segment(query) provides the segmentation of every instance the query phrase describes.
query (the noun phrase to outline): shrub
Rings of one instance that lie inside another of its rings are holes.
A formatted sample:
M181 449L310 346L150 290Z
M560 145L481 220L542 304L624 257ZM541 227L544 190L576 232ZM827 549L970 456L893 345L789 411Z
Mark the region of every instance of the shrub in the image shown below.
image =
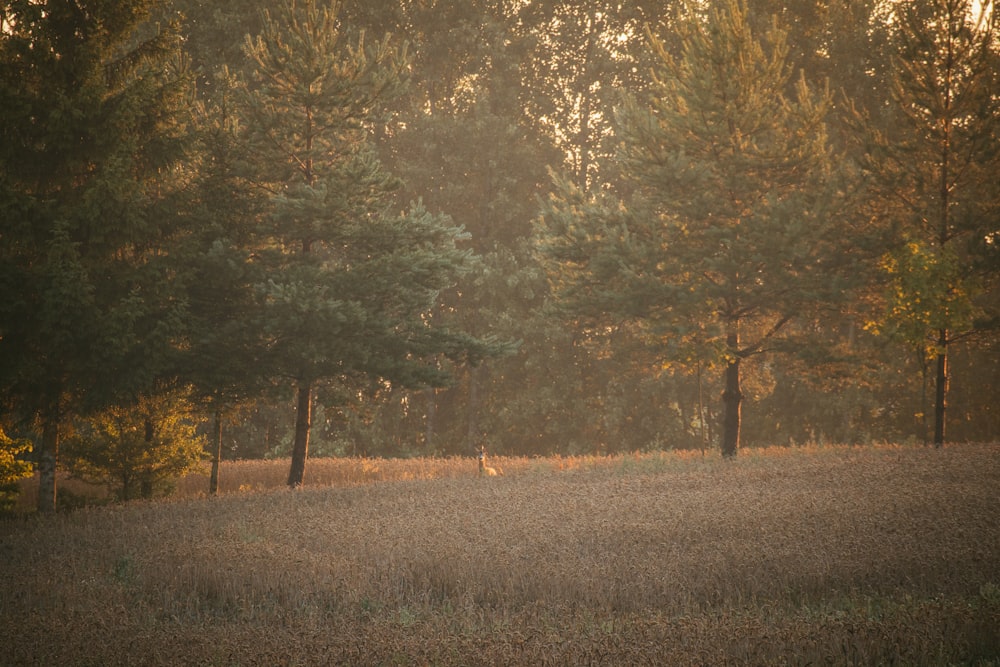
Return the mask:
M25 440L12 440L0 427L0 511L6 512L12 510L16 503L19 491L18 480L29 476L33 473L30 461L23 460L25 456L31 452L31 443Z
M83 422L76 435L67 441L64 452L67 467L73 475L85 480L105 485L122 501L168 494L172 487L173 480L191 470L204 458L204 438L197 435L191 406L183 393L175 391L161 395L141 398L133 405L113 407Z

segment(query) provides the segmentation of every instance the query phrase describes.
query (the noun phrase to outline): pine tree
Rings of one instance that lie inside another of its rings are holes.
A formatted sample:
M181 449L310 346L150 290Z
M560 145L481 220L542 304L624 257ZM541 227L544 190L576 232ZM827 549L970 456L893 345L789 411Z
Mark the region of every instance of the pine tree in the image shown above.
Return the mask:
M252 257L253 226L264 205L264 194L248 180L248 156L244 128L240 123L235 102L242 87L224 66L207 76L211 84L197 107L198 140L192 150L195 178L188 189L187 226L193 230L175 250L178 275L187 304L188 320L182 354L178 354L178 376L191 385L201 409L213 419L212 464L208 493L215 494L219 488L223 423L265 393L266 383L260 372L253 321L254 285L261 281L260 265Z
M722 453L733 457L739 448L742 403L741 364L748 358L771 352L787 342L794 320L830 298L836 288L830 268L836 260L827 217L831 159L823 122L830 100L798 79L795 99L788 99L783 92L792 73L787 59L786 32L775 23L760 38L752 32L743 3L731 1L705 9L692 2L678 24L683 44L676 58L652 34L649 38L657 60L650 99L628 103L619 117L623 167L634 180L637 195L625 204L587 195L564 182L543 217L547 227L546 252L553 262L554 289L575 312L597 320L640 321L664 361L725 367Z
M404 386L438 385L447 380L441 370L424 361L437 355L485 354L490 347L485 341L434 327L427 317L441 290L451 285L469 265L473 255L457 246L465 235L445 217L428 214L419 204L400 214L389 209L398 181L384 170L373 152L372 137L381 104L402 87L407 61L405 51L392 47L388 39L370 44L363 32L351 39L338 17L339 5L309 0L283 3L273 14L265 14L263 32L246 43L256 67L243 108L255 162L261 167L256 182L269 193L269 206L261 225L257 251L266 275L258 290L264 366L272 377L289 379L295 385L297 418L288 483L295 488L303 483L315 393L318 386L361 377L379 378Z
M177 169L184 154L188 82L174 25L146 22L153 2L138 0L117 3L9 2L0 17L0 208L0 290L0 391L22 420L38 422L42 437L36 449L41 481L38 506L43 511L55 510L55 476L60 435L70 417L140 392L167 363L172 337L183 318L183 304L173 292L165 247L179 231L174 210L184 174Z

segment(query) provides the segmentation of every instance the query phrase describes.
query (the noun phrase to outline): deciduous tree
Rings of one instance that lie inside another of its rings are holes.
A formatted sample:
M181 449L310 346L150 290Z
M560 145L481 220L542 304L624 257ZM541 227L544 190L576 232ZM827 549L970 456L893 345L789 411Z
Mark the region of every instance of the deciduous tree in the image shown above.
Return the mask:
M83 420L76 433L66 441L65 454L68 469L75 475L92 482L106 485L122 502L169 492L172 480L193 469L204 457L204 437L196 434L197 416L183 389L161 390L157 395L141 397L128 405L111 407Z
M25 440L16 440L9 437L1 427L0 429L0 512L10 510L16 501L19 490L18 485L18 480L30 476L32 471L30 462L26 460L26 455L31 453L31 443Z
M1000 140L1000 73L1000 53L994 3L965 0L932 0L898 3L895 8L891 93L887 120L859 114L855 121L865 146L864 165L873 196L874 209L890 243L881 263L885 307L881 317L869 324L871 328L901 340L934 364L935 385L933 441L938 447L945 441L949 377L949 350L955 343L996 331L1000 315L988 293L997 288L997 275L989 257L995 254L996 222L1000 206Z

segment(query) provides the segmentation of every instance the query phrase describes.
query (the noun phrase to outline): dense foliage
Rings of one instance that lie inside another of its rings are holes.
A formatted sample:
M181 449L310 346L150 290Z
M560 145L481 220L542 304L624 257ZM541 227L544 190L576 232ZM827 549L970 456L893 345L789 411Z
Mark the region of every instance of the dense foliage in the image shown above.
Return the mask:
M82 420L76 433L65 442L64 457L66 466L75 477L106 486L116 498L124 501L163 495L172 489L172 480L192 470L204 457L205 439L196 433L196 424L191 406L183 394L174 390L140 398L136 403L125 406L114 406Z
M53 510L59 443L90 420L183 387L219 457L295 456L288 483L302 484L307 453L394 455L470 454L479 446L504 454L575 453L722 446L732 455L741 446L812 441L993 440L1000 434L1000 335L1000 223L997 11L993 3L968 0L788 4L765 0L701 3L470 0L466 2L129 0L125 2L13 0L0 11L0 427L31 442L42 479L39 507Z
M0 511L6 511L12 509L17 499L19 490L18 481L31 475L32 471L30 462L26 460L25 455L29 453L31 449L30 443L26 441L15 441L8 436L0 428Z

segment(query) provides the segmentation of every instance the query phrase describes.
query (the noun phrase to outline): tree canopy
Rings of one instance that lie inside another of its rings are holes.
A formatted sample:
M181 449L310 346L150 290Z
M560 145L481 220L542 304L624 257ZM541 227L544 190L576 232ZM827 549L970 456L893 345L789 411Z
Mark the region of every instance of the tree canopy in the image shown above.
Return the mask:
M256 64L243 103L250 152L259 168L250 178L270 195L258 232L258 255L265 266L266 281L257 286L263 364L271 375L292 379L297 391L297 418L289 485L301 485L307 450L314 388L318 381L346 381L359 374L413 387L441 385L446 379L431 361L438 355L476 360L491 350L488 342L440 327L427 317L442 290L453 286L472 263L472 252L458 247L465 234L446 217L429 213L419 203L400 213L389 208L399 181L384 171L369 140L384 103L402 86L407 53L386 39L371 44L363 32L351 40L339 26L338 7L307 2L283 4L275 15L266 14L262 34L248 39L246 51Z
M3 212L0 326L0 391L23 419L37 421L42 434L36 452L41 472L39 507L52 510L55 502L55 471L60 430L69 427L69 418L139 394L167 367L171 338L184 321L184 304L171 287L170 246L182 231L174 209L185 183L184 163L190 84L175 23L149 25L151 2L138 1L119 3L12 3L0 16L0 104L4 109L0 134L0 208Z
M0 426L41 471L40 508L54 509L59 442L116 410L131 412L176 390L194 405L200 436L211 431L214 456L292 456L289 484L302 484L307 454L470 454L482 445L497 453L571 453L717 445L729 456L745 445L841 440L996 439L1000 417L989 399L998 385L998 186L996 3L965 0L784 4L770 1L572 3L558 0L395 3L357 0L67 2L16 0L0 7Z
M1000 111L996 105L1000 86L997 55L998 36L991 2L977 10L965 0L936 0L925 3L900 3L894 11L896 53L890 75L889 117L883 125L866 116L857 123L859 138L865 143L864 166L871 185L873 205L882 219L890 241L880 262L886 287L883 312L869 326L917 350L922 359L935 359L934 443L939 446L945 441L949 349L954 343L996 332L1000 317L995 302L986 295L996 288L996 274L987 257L996 253L993 243L1000 193L995 175L1000 167Z
M733 456L738 448L741 404L740 367L743 359L775 350L787 336L793 322L835 298L837 251L830 184L836 181L824 123L830 101L800 78L792 100L783 93L792 71L787 58L787 31L775 23L759 38L748 23L746 6L734 2L713 6L703 18L691 6L676 27L682 38L681 51L675 58L652 33L648 39L658 58L649 99L629 101L619 117L623 167L637 183L634 197L629 202L584 202L575 186L552 198L547 219L550 256L556 264L556 290L590 315L640 319L664 361L699 362L726 367L723 452Z

